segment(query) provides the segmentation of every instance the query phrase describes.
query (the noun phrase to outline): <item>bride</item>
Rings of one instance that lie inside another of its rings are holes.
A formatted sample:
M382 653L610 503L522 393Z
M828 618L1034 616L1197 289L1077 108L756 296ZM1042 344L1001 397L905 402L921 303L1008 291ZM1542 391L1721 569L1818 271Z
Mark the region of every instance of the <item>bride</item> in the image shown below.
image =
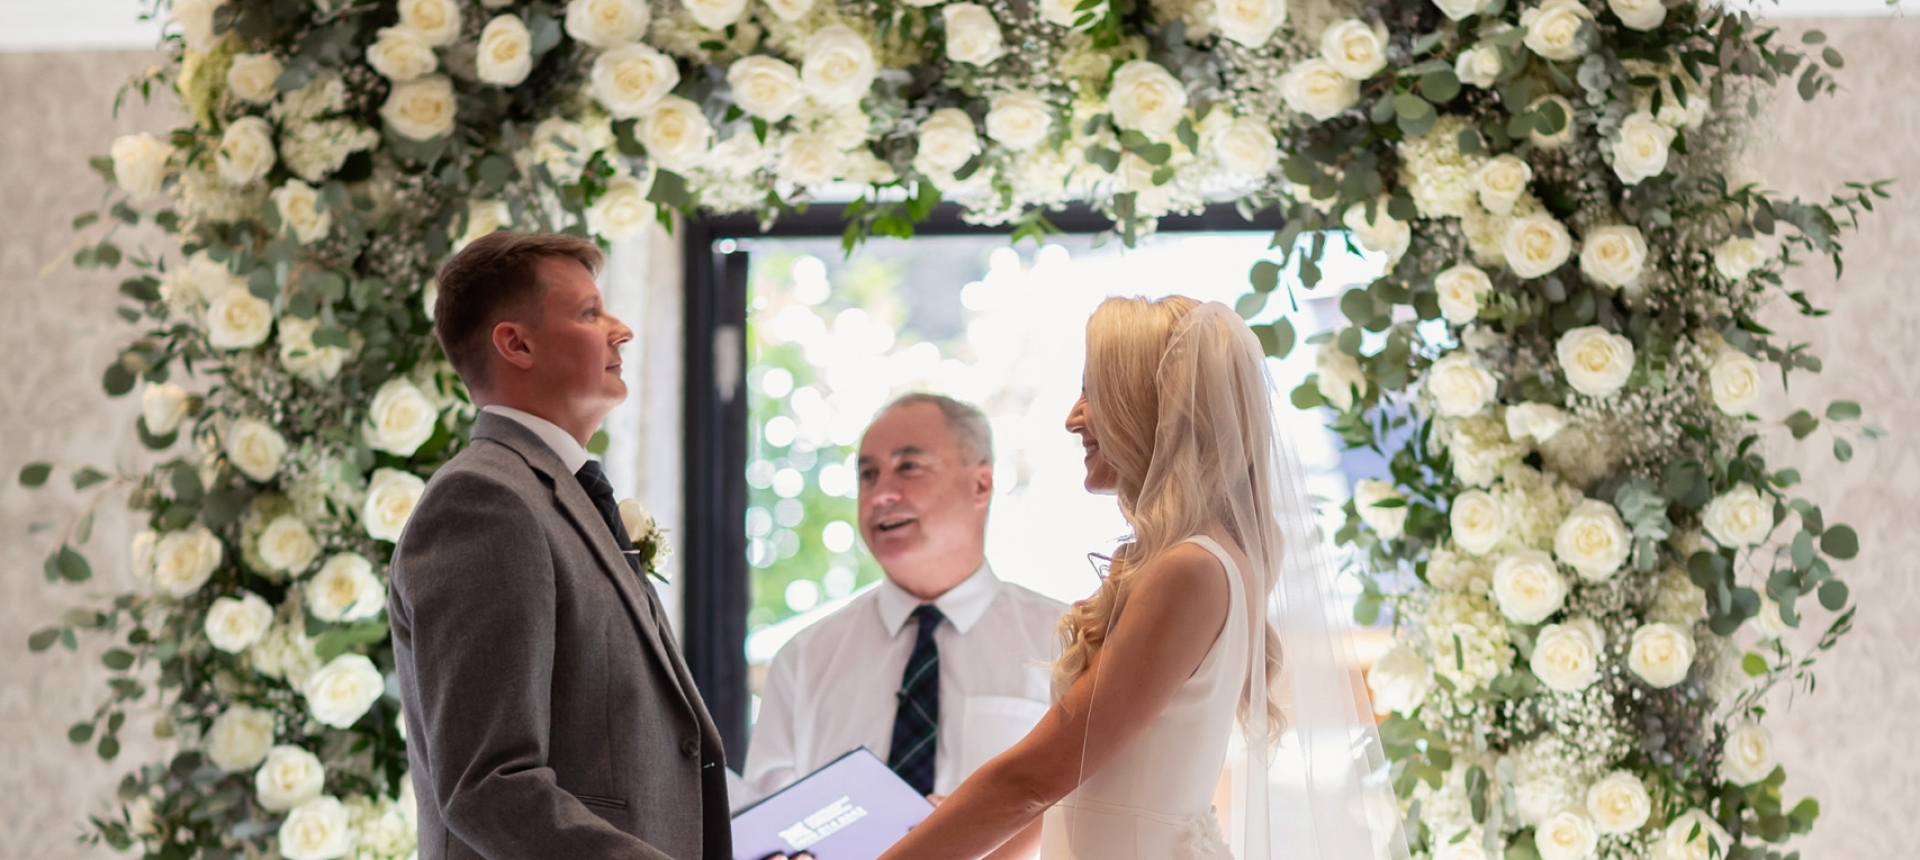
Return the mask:
M1032 856L1032 820L1042 819L1038 847L1043 860L1222 860L1234 856L1218 822L1234 818L1238 856L1251 860L1275 855L1372 860L1377 846L1355 814L1365 779L1379 762L1378 747L1352 696L1352 680L1329 646L1324 579L1310 567L1317 552L1282 553L1283 538L1309 548L1314 542L1298 474L1276 439L1260 344L1237 314L1221 305L1176 296L1156 301L1119 297L1105 300L1088 322L1084 390L1066 422L1084 444L1087 490L1115 493L1134 535L1117 550L1098 592L1074 605L1060 623L1065 647L1055 667L1056 702L1029 735L975 773L880 860L934 860ZM1232 746L1240 749L1233 809L1217 815L1213 800ZM1290 710L1284 720L1276 685L1285 651ZM1288 480L1297 498L1274 498Z

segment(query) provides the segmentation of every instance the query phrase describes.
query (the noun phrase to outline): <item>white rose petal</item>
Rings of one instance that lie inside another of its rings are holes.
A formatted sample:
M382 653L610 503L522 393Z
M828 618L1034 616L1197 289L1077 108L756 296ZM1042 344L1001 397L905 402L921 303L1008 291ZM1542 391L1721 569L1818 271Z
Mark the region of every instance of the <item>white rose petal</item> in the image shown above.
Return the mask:
M1599 834L1593 821L1584 814L1573 810L1563 810L1551 816L1536 828L1535 845L1542 860L1586 860L1598 845Z
M1354 484L1353 499L1357 515L1384 540L1398 539L1402 535L1408 512L1405 496L1390 482L1372 479L1362 479ZM1397 499L1403 504L1382 508L1378 503Z
M282 63L270 54L239 54L234 56L228 70L226 81L229 91L240 100L256 104L267 104L278 94L276 84L283 71Z
M1636 774L1626 771L1615 771L1587 788L1585 805L1599 832L1611 835L1627 834L1640 829L1649 819L1652 809L1651 798L1640 778Z
M1660 0L1608 0L1608 6L1627 28L1643 31L1655 30L1664 22L1666 15L1666 5Z
M1581 271L1593 282L1609 287L1620 288L1635 284L1643 271L1648 251L1644 236L1638 228L1630 225L1614 225L1595 229L1586 236L1579 259Z
M1528 625L1540 623L1561 609L1569 590L1568 584L1550 555L1536 550L1520 550L1502 557L1494 567L1492 589L1496 604L1507 617L1520 624Z
M433 435L439 419L439 409L420 388L405 378L395 377L382 384L369 405L366 423L363 428L363 436L371 448L404 457L410 456Z
M251 592L242 591L239 598L224 596L216 599L209 609L204 627L209 642L214 648L230 653L239 653L261 639L273 622L274 610L263 598Z
M246 289L231 289L211 302L207 311L206 323L209 343L216 348L226 350L248 349L263 343L271 333L273 325L272 305L254 296Z
M1188 104L1188 94L1180 81L1160 65L1146 60L1132 60L1124 64L1115 72L1108 96L1108 107L1116 125L1123 130L1137 130L1155 138L1171 133L1182 117Z
M1442 11L1450 20L1459 21L1481 12L1486 8L1488 0L1433 0L1435 7Z
M523 82L531 72L533 63L530 32L520 17L509 14L495 17L486 24L481 35L476 60L476 74L481 81L505 87L515 86Z
M433 73L438 67L438 59L432 47L418 31L402 27L389 27L378 30L376 41L366 51L367 62L379 73L395 83L404 83Z
M1662 689L1674 686L1686 678L1694 659L1696 647L1691 632L1677 625L1662 623L1648 623L1634 630L1628 653L1628 667L1633 673L1651 686Z
M1760 363L1740 351L1728 349L1716 357L1709 369L1708 379L1711 396L1717 408L1729 415L1745 415L1759 399L1761 392Z
M623 499L617 505L621 520L631 542L638 545L652 536L655 526L652 516L641 503L634 499Z
M428 75L393 87L380 113L397 134L414 141L428 141L450 133L454 128L457 108L450 79L443 75Z
M1504 61L1497 46L1489 45L1480 45L1462 51L1455 61L1455 76L1463 83L1484 89L1491 88L1504 71Z
M317 189L301 181L290 179L286 184L272 192L270 196L278 211L283 227L292 230L297 240L303 244L311 244L325 238L332 227L332 213L319 210L319 195Z
M594 147L589 143L586 129L579 124L557 117L540 121L531 134L531 159L545 166L550 176L558 183L571 184L578 181L584 167L594 153Z
M453 250L457 253L473 241L511 225L512 221L511 210L505 201L495 200L469 200L465 229L453 242Z
M461 25L460 10L455 0L399 0L399 26L416 31L427 44L437 47L450 45L458 36Z
M671 58L643 44L632 44L606 51L594 60L590 73L590 90L594 99L616 119L641 117L679 84L680 77L676 64Z
M1721 760L1721 775L1726 781L1740 785L1751 785L1767 779L1775 769L1772 735L1757 722L1743 721L1730 728L1726 739Z
M271 126L265 119L255 116L247 116L233 121L225 130L216 154L216 165L223 181L234 186L245 185L265 176L278 160Z
M1483 207L1490 212L1501 215L1509 214L1514 206L1527 191L1528 184L1532 177L1531 167L1523 160L1513 154L1504 154L1488 160L1473 176L1478 197Z
M946 56L950 61L980 66L989 65L1005 53L1004 39L998 22L986 7L973 3L960 2L947 5L941 9L946 31L945 46Z
M1628 116L1621 124L1618 138L1611 147L1615 173L1626 185L1636 185L1645 179L1658 176L1665 171L1672 142L1677 133L1674 129L1660 123L1650 113L1638 112Z
M597 48L610 49L637 42L645 35L650 19L650 11L647 3L642 0L569 0L565 16L565 31L575 40Z
M384 678L368 657L358 654L344 654L335 658L306 680L301 691L313 716L325 725L341 729L351 728L383 694L385 687Z
M1651 860L1720 860L1728 855L1729 850L1734 844L1730 835L1720 824L1701 810L1693 809L1673 820L1651 846Z
M161 437L174 433L187 415L190 399L185 389L173 383L149 383L142 392L142 419L149 434Z
M1591 47L1578 38L1581 28L1593 19L1591 13L1580 0L1546 0L1540 6L1523 11L1519 24L1527 31L1523 41L1526 46L1536 54L1546 59L1562 61L1577 59Z
M845 153L822 135L798 134L785 137L780 144L780 155L774 170L781 179L801 185L818 185L831 182L843 174L847 166Z
M160 193L167 174L167 167L173 153L171 144L149 133L143 132L116 138L110 149L116 184L135 201L146 200Z
M1237 176L1252 179L1262 179L1270 175L1278 165L1280 157L1278 144L1266 121L1258 117L1244 116L1235 119L1223 129L1206 138L1208 152L1229 172Z
M1373 219L1368 220L1367 203L1354 203L1343 215L1342 222L1363 248L1385 254L1391 260L1396 260L1405 253L1410 245L1411 229L1409 224L1393 217L1388 211L1388 201L1382 197L1373 204Z
M1461 264L1445 270L1436 275L1434 283L1441 311L1448 321L1457 325L1463 325L1474 320L1483 306L1485 297L1492 292L1492 284L1488 275L1481 269L1470 264Z
M660 100L649 114L638 123L638 138L657 164L671 170L686 170L700 164L709 149L713 134L711 125L697 104L681 97L669 95Z
M1758 243L1751 238L1734 237L1725 241L1714 250L1714 265L1717 272L1727 279L1734 281L1744 280L1752 271L1765 263L1765 257Z
M274 718L270 712L245 705L236 704L229 707L215 719L206 736L207 757L217 766L227 771L244 771L253 768L265 758L274 738Z
M646 199L646 190L637 179L629 175L621 175L608 180L605 192L587 211L587 224L589 231L612 242L626 242L638 237L648 225L655 222L657 216L655 206Z
M172 20L179 25L186 45L191 51L204 52L214 47L216 40L213 21L214 12L227 0L176 0L170 5L169 14Z
M1288 10L1287 0L1214 0L1211 22L1223 37L1250 48L1264 47L1277 29L1285 22Z
M738 21L745 11L747 0L681 0L681 4L691 15L699 25L710 30L722 30Z
M1565 411L1547 404L1525 403L1508 408L1505 419L1509 437L1516 441L1530 437L1537 443L1545 443L1570 423Z
M803 18L814 8L815 0L765 0L767 6L783 21L794 22Z
M990 109L985 118L986 135L1012 151L1025 151L1045 141L1052 127L1053 121L1052 111L1045 100L1029 92L1014 92L997 96L992 100Z
M297 574L308 568L317 557L319 548L309 529L296 515L283 515L273 520L259 536L258 547L261 558L271 570Z
M332 622L364 620L376 617L385 606L385 593L368 560L357 553L340 553L330 558L305 586L306 608L317 619Z
M1730 548L1738 548L1763 543L1775 525L1772 505L1761 497L1751 484L1741 483L1711 501L1702 514L1702 525L1710 536L1721 545Z
M1563 145L1571 138L1574 127L1573 119L1575 115L1574 105L1565 97L1558 95L1549 95L1534 99L1529 106L1529 111L1541 111L1546 103L1551 103L1559 109L1562 120L1558 131L1551 133L1544 133L1536 129L1529 130L1529 139L1537 147L1550 150L1557 149Z
M223 545L213 533L203 526L197 525L183 531L171 532L159 537L153 547L149 563L153 584L160 590L176 598L185 598L195 593L221 564L224 553Z
M315 385L323 385L329 382L339 373L349 355L349 350L335 346L317 347L312 339L320 324L319 318L304 320L289 316L279 320L279 356L282 367L289 372Z
M1502 239L1502 250L1509 268L1519 277L1530 279L1542 277L1553 272L1566 262L1572 252L1572 239L1565 226L1548 214L1540 212L1513 220Z
M964 111L957 108L942 108L933 112L918 128L919 147L914 159L915 167L925 173L951 173L959 169L982 149L971 117Z
M1497 394L1498 383L1491 373L1476 364L1468 353L1455 352L1440 359L1432 364L1426 379L1427 390L1432 393L1438 413L1444 416L1458 418L1477 414L1484 410Z
M1556 530L1554 541L1554 554L1562 562L1573 568L1587 581L1603 581L1615 574L1631 555L1632 537L1616 509L1610 503L1588 498L1575 506Z
M1280 81L1280 92L1289 109L1321 121L1329 120L1353 106L1359 99L1358 82L1342 73L1325 59L1316 57L1296 64L1283 74Z
M224 447L230 462L246 476L257 482L264 483L272 479L277 472L288 449L286 440L272 427L255 419L242 418L233 422L228 431Z
M256 797L261 807L271 812L286 812L320 796L324 786L325 770L323 763L312 753L297 746L281 745L270 749L255 776Z
M1566 332L1556 345L1556 355L1570 386L1580 393L1596 397L1606 397L1621 389L1631 374L1635 361L1635 353L1631 342L1623 336L1614 334L1599 326L1586 326Z
M1367 671L1366 680L1374 713L1382 715L1389 713L1411 714L1424 700L1432 684L1431 675L1426 663L1413 648L1401 643L1378 659Z
M732 90L733 101L743 112L771 123L785 119L800 102L803 95L800 73L791 65L775 58L759 55L750 55L737 60L728 68L727 81Z
M1357 81L1363 81L1378 73L1386 64L1385 52L1386 32L1383 25L1370 25L1366 22L1354 19L1347 19L1331 25L1324 30L1320 39L1320 55L1344 75Z
M863 37L845 25L835 24L817 30L808 40L801 68L801 76L805 92L822 105L837 106L856 104L865 97L878 73L877 63L871 47Z
M1317 389L1323 398L1342 412L1351 410L1355 402L1356 390L1363 396L1369 389L1368 380L1355 358L1339 348L1334 342L1330 341L1320 347L1316 357Z
M348 854L354 847L353 830L349 810L338 800L329 796L319 796L293 809L281 825L278 832L279 853L286 860L335 860Z
M363 523L369 536L378 540L396 542L425 488L425 482L416 476L399 470L383 468L375 471L370 482L363 512Z
M1454 500L1449 516L1454 541L1464 550L1475 556L1484 556L1506 537L1508 526L1505 508L1492 496L1483 490L1471 490L1457 496Z
M1590 686L1598 676L1598 659L1604 645L1593 633L1597 628L1590 620L1580 619L1581 623L1574 622L1547 625L1538 634L1528 666L1544 685L1553 690L1566 693L1578 692Z

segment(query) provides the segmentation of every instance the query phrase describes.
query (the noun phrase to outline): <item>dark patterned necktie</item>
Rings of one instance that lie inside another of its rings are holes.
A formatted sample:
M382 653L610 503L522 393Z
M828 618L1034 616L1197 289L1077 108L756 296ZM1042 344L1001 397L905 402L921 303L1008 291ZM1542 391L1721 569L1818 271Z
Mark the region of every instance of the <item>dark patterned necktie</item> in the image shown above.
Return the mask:
M575 474L577 479L592 501L605 523L612 533L626 561L637 574L641 570L638 554L627 533L615 500L612 486L599 462L590 460Z
M888 764L893 771L923 795L932 794L934 784L939 712L939 655L934 636L937 627L944 617L934 605L926 604L915 609L911 617L918 622L917 638L904 672L900 690L896 694L898 703Z

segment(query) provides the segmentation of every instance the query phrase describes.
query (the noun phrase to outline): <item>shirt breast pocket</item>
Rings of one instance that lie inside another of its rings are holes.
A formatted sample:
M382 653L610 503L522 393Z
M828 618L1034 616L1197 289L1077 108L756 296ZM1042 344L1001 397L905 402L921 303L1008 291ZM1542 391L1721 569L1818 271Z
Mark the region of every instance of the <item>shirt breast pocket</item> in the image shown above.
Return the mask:
M970 696L965 700L960 750L960 775L962 779L1016 743L1034 728L1050 707L1048 703L1029 698L1006 696Z

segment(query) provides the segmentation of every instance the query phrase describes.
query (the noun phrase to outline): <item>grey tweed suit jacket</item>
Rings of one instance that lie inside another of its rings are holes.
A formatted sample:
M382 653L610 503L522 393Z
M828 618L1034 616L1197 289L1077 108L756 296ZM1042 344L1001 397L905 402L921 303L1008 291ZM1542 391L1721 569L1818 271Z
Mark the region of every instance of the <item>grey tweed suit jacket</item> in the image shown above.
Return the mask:
M412 777L419 802L420 860L532 860L717 860L730 856L720 739L677 649L652 586L630 568L585 491L555 453L530 431L509 418L482 412L469 445L433 477L399 540L391 568L390 616Z

